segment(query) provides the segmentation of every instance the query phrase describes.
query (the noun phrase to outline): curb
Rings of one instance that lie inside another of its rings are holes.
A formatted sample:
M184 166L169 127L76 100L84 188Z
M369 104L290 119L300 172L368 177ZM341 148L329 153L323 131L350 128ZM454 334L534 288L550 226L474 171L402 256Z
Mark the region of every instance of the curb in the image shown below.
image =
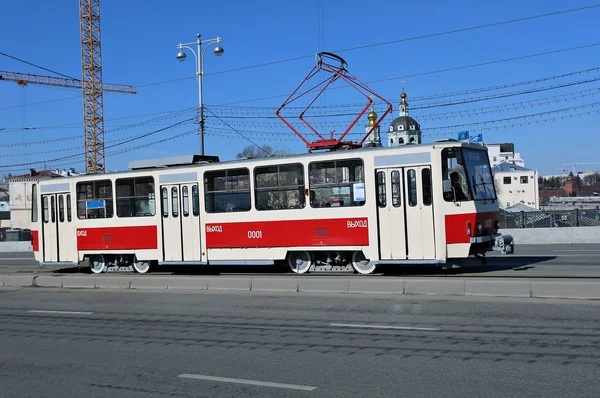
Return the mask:
M349 277L309 277L221 276L170 276L132 275L128 276L98 275L71 276L31 275L1 275L0 280L0 287L33 287L56 288L96 289L187 290L282 292L341 293L352 294L411 295L468 296L531 298L555 298L600 300L600 281L580 280L556 280L509 278L413 278Z

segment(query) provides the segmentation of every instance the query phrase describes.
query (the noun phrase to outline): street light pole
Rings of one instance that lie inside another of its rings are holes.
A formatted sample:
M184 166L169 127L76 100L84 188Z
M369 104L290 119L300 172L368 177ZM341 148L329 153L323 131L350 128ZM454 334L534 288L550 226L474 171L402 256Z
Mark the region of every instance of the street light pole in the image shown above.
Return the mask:
M197 33L197 41L189 43L180 43L177 47L179 48L179 52L177 55L177 59L182 62L187 58L183 50L184 48L189 50L194 54L196 62L196 78L198 82L199 100L199 125L200 147L200 155L204 157L204 125L203 102L202 85L204 73L204 58L206 51L210 46L212 44L217 44L214 50L215 55L220 56L225 52L220 45L222 41L221 37L205 40L201 40L201 35ZM194 44L197 44L197 52L189 46ZM202 53L201 44L207 44L207 45Z

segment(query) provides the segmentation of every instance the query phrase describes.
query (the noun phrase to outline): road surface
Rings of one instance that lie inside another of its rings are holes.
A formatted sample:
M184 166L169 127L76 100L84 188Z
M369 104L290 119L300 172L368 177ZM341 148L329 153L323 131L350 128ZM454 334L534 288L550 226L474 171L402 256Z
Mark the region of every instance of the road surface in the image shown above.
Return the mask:
M223 397L398 397L597 397L600 389L600 301L514 299L339 296L320 297L303 294L194 293L122 291L82 291L0 288L0 383L3 396Z
M498 253L491 254L486 265L482 265L479 261L470 261L462 266L448 269L437 267L408 267L388 266L380 269L376 272L385 274L413 276L441 274L466 276L531 277L595 277L600 278L600 244L574 244L570 245L525 245L517 246L514 255L502 255ZM72 273L90 273L85 264L78 268L66 268L59 266L39 266L33 257L33 253L0 253L0 273L17 273L26 272L71 274ZM260 273L267 274L287 272L288 267L279 268L271 267L214 267L172 268L159 270L158 273L170 274L174 273L185 274L203 273L218 274ZM325 275L322 273L314 273L314 275Z

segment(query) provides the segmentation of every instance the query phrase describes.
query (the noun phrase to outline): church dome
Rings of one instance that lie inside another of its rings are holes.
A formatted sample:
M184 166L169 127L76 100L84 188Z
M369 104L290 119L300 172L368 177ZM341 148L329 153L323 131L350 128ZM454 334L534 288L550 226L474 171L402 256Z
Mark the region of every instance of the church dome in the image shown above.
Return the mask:
M399 116L392 121L390 125L390 132L407 131L420 131L420 126L416 120L409 116Z

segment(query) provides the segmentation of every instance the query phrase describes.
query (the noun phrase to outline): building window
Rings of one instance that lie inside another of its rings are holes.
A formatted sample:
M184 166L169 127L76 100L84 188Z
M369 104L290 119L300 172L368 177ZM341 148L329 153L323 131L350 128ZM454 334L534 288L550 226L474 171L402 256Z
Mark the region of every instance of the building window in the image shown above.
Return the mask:
M509 177L504 177L503 180L503 184L507 185L510 184L511 184L511 178Z
M207 213L236 212L245 211L249 211L251 207L250 178L250 174L247 168L241 169L221 170L204 173L205 195L205 208Z
M404 144L404 139L403 138L399 138L399 144Z
M113 203L112 182L109 180L101 180L99 181L81 182L77 184L77 206L78 218L82 219L113 218Z
M528 176L521 176L520 179L520 183L523 184L528 184Z
M404 130L404 126L401 124L397 126L397 130L399 131L403 131Z
M116 179L116 195L117 217L134 217L155 216L155 202L154 179L151 177L135 177L137 178Z
M310 163L309 168L310 188L311 206L315 208L328 207L336 207L361 206L365 204L364 167L361 159L350 159L348 160L341 160Z
M410 125L410 130L415 130L415 125Z
M393 129L393 125L390 125L389 131L392 132L393 132L394 128Z
M305 207L305 196L304 191L305 187L303 166L300 164L289 164L264 167L257 167L254 172L255 184L255 208L258 210L268 210L299 209Z
M381 171L377 172L377 182L376 180L377 188L377 200L378 206L383 208L386 207L386 185L385 172Z
M37 189L37 185L33 183L32 188L32 206L31 221L33 222L37 222L38 220L38 204Z

